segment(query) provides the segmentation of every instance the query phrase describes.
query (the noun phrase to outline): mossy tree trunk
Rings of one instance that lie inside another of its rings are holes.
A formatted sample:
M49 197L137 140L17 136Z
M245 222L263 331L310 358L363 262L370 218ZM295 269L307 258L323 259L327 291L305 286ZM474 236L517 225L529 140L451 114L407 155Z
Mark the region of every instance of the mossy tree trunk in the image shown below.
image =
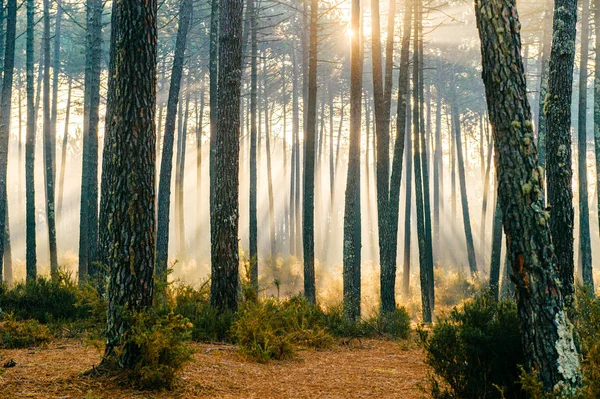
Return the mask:
M533 141L532 117L527 95L525 76L521 54L520 25L514 0L479 0L474 3L481 45L483 72L482 72L497 158L498 193L508 245L508 257L512 270L512 279L515 284L518 313L528 368L537 370L538 376L546 391L551 391L556 387L562 385L569 389L579 386L581 379L579 359L573 336L573 327L567 314L565 300L556 267L557 263L548 222L549 214L543 207L541 198L542 174L538 162L537 150Z

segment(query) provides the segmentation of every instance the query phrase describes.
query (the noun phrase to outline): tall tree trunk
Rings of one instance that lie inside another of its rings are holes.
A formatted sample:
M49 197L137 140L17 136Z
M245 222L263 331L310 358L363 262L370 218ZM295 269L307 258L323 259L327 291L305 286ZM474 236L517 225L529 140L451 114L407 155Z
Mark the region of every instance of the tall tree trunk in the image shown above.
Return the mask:
M239 163L240 99L242 60L241 45L243 6L243 0L220 0L219 64L218 80L217 124L214 157L214 170L219 172L214 178L213 198L220 201L213 201L214 210L211 214L211 268L212 272L210 293L211 304L219 309L237 310L238 270L239 266L238 237L238 227L239 207L238 203Z
M196 220L197 224L196 229L196 264L200 265L203 246L201 224L199 221L201 220L202 188L202 142L205 100L205 93L204 82L203 80L200 95L200 105L198 109L197 99L195 102L196 118Z
M595 159L596 173L597 201L599 225L600 227L600 146L600 2L596 0L594 12L595 42L595 60L594 83L594 139Z
M498 190L508 246L508 253L515 283L517 304L520 327L528 368L536 370L545 391L550 392L559 387L570 389L579 386L581 379L579 357L573 338L573 329L565 309L565 300L556 270L557 260L554 253L553 238L548 227L548 214L544 211L541 199L541 175L532 133L531 113L527 97L525 78L520 51L521 45L518 16L513 0L479 0L474 4L481 43L483 72L482 72L497 158L496 163L499 186ZM554 93L553 80L558 78L553 71L550 78L550 94ZM555 155L548 151L548 162ZM549 124L549 142L553 127ZM562 0L557 0L557 7L561 6Z
M52 101L51 116L51 135L52 139L53 169L54 178L56 182L56 128L58 104L58 89L59 83L60 61L61 32L62 14L62 7L61 0L56 0L57 7L55 19L54 44L53 65Z
M415 24L414 28L415 34L414 40L415 48L413 64L413 79L414 83L413 92L413 111L414 143L415 147L413 153L415 172L417 223L419 254L422 308L422 315L424 323L431 323L434 309L433 278L433 269L427 246L427 238L425 208L425 196L424 191L425 181L423 160L421 153L425 149L421 136L423 133L421 125L421 119L419 102L421 99L419 95L420 87L419 78L421 70L419 45L420 45L420 29L421 9L417 3L415 13Z
M579 83L578 122L578 176L579 208L579 241L580 247L579 258L584 284L593 288L594 284L592 269L592 259L590 233L587 173L587 94L588 60L589 36L589 0L582 0L581 45Z
M441 159L442 155L441 132L441 95L439 85L436 85L436 112L435 143L435 147L433 157L433 243L434 263L439 262L440 258L440 203L441 205L440 196L440 186L443 176L440 176L442 170Z
M79 255L79 279L80 283L86 279L88 274L94 275L99 271L94 267L94 263L98 258L98 150L98 137L100 88L102 33L102 18L103 4L101 0L88 0L86 10L87 23L86 28L86 68L85 72L83 138L82 172L80 218Z
M177 155L178 160L175 179L176 199L176 204L175 208L177 221L176 225L178 228L178 259L185 259L186 255L185 221L184 218L184 188L185 166L185 160L187 144L187 131L189 112L190 91L189 73L188 71L185 93L185 107L183 103L183 98L179 105L181 110L183 109L181 133L179 139L180 143L179 147L179 151Z
M10 248L9 225L7 191L7 180L8 150L10 134L11 105L15 51L16 29L16 17L17 9L16 0L8 0L7 5L6 41L4 57L2 87L0 103L0 233L0 263L4 258L4 278L10 283L12 279L12 262L10 258ZM3 276L3 268L1 263L0 264L0 283L2 282Z
M272 176L271 161L271 137L270 139L271 131L271 117L269 114L269 109L268 98L266 90L266 83L263 89L265 103L264 101L265 117L265 146L267 162L267 178L269 209L269 221L270 243L271 254L270 255L272 268L275 270L276 262L277 248L275 228L275 219L274 200ZM267 71L266 64L266 57L263 62L264 67L263 72L266 75ZM265 77L265 84L266 82L266 76Z
M215 169L215 156L217 119L218 95L219 51L219 45L220 5L220 0L211 0L209 57L209 104L210 112L209 116L210 120L210 144L209 148L210 152L209 160L210 194L210 211L211 219L214 211L215 203L213 188L216 188L214 181L218 172Z
M27 24L26 47L26 85L27 107L27 126L25 150L25 173L26 195L26 275L27 281L35 280L37 274L36 233L35 190L35 176L34 172L35 158L35 138L36 134L35 123L34 90L34 22L35 7L34 0L27 0Z
M181 84L187 37L193 6L191 0L183 0L180 7L180 18L177 35L168 97L161 163L158 196L158 209L156 245L156 274L158 279L166 283L169 240L169 229L171 186L173 161L173 150L175 131L175 124Z
M361 290L361 232L360 191L361 187L360 174L360 156L362 88L363 48L360 0L353 0L351 12L351 28L353 33L351 38L350 91L350 143L345 197L343 255L343 273L344 279L343 284L344 312L347 319L355 322L360 316Z
M457 106L454 102L451 106L452 112L452 119L455 126L454 130L455 134L457 162L458 166L459 180L461 195L461 200L463 219L468 258L469 267L472 277L476 275L478 270L477 266L472 233L468 203L465 170L465 163L462 151L463 151L461 133L461 128L460 115Z
M121 345L121 334L130 327L131 312L144 312L153 303L155 237L153 233L155 226L155 165L156 153L155 138L157 26L157 0L148 0L144 3L136 2L113 2L111 22L111 57L110 61L106 119L106 132L102 170L100 244L103 261L110 272L110 281L108 287L108 318L105 356L106 364L115 359L122 368L130 369L139 365L140 349L134 344Z
M412 138L410 134L406 134L405 142L406 150L406 164L405 193L405 207L404 230L403 276L403 293L405 298L408 298L410 293L410 280L411 258L411 243L412 227L411 223L412 215L412 163L413 156L412 153ZM411 106L409 101L406 105L406 128L409 133L412 125L411 114Z
M553 36L549 70L548 91L546 105L546 116L547 138L546 142L548 202L552 206L549 223L556 256L557 265L563 288L563 293L568 299L573 295L574 267L573 231L574 219L572 181L571 126L571 103L576 34L577 0L556 0L554 9Z
M65 114L65 124L62 143L61 150L61 156L60 173L58 182L57 215L59 222L62 221L63 196L64 190L64 183L66 163L67 150L69 135L69 129L70 113L72 89L72 77L73 76L69 75L68 80L68 90L66 107Z
M53 276L58 272L58 266L56 240L55 215L55 203L54 199L55 195L54 186L54 159L55 155L53 151L52 126L50 104L50 29L49 0L44 0L44 59L43 102L44 107L43 120L43 142L45 165L45 170L47 193L46 212L49 242L50 262L51 272Z
M487 161L485 167L485 171L483 185L483 197L482 204L481 223L480 242L481 256L484 264L485 263L486 235L487 216L488 202L488 197L490 189L490 180L492 153L492 142L488 136L487 155ZM483 118L482 120L482 126L483 124ZM483 140L483 134L482 137Z
M314 195L315 173L315 144L317 100L317 58L318 24L318 0L311 0L310 19L310 42L308 76L308 94L306 123L304 145L305 149L303 183L304 187L303 204L303 239L304 261L304 294L309 302L316 304L314 244Z
M248 5L250 14L251 58L250 114L251 123L250 130L250 154L249 158L250 166L249 199L249 234L250 276L252 286L258 288L258 254L257 209L257 96L258 84L257 59L258 55L257 36L257 11L253 0L249 0ZM291 236L290 240L295 241ZM294 190L292 181L292 191ZM293 193L291 199L293 200ZM294 205L292 204L292 210Z

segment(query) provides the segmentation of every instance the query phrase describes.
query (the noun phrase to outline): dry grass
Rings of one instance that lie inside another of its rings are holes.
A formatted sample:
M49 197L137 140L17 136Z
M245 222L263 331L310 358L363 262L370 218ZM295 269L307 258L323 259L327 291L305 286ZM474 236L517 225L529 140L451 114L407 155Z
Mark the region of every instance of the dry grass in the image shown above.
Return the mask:
M0 368L0 398L84 398L88 399L103 398L262 398L399 398L414 399L424 397L417 385L425 380L429 368L423 362L423 353L418 349L394 342L377 340L352 341L348 344L341 344L322 352L310 350L300 352L295 360L270 362L266 364L258 364L243 358L233 346L202 344L194 344L195 353L194 358L185 368L175 390L168 392L141 392L119 386L116 381L105 378L95 378L81 375L99 363L101 352L92 346L86 346L77 341L63 340L35 349L13 350L0 350L0 365L13 358L17 364L14 368Z

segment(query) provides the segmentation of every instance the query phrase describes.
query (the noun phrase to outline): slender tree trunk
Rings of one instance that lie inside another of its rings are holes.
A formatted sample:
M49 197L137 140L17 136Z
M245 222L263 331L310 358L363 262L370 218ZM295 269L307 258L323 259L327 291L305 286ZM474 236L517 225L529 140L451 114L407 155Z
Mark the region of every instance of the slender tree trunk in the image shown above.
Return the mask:
M185 107L183 103L183 98L180 104L180 109L183 108L182 126L180 138L179 152L177 157L178 161L175 178L176 190L176 207L175 207L177 222L179 239L178 240L178 259L185 259L186 255L185 221L184 218L184 189L185 167L185 162L187 143L187 131L189 112L190 91L189 73L188 71L187 79L187 83L185 91Z
M213 176L213 199L219 198L219 201L213 201L214 210L211 214L211 268L212 272L210 293L211 304L221 310L237 310L237 292L239 280L238 222L239 212L238 198L239 176L240 92L241 87L242 49L241 37L242 33L243 0L220 0L219 64L218 79L217 125L214 152L214 171L219 171L218 175Z
M211 0L210 31L209 58L209 104L210 112L209 116L210 120L210 150L209 163L210 185L210 210L211 220L214 211L215 203L213 188L216 187L214 183L216 176L220 171L215 170L215 155L217 122L218 92L219 47L220 3L221 0Z
M455 128L454 127L456 146L456 151L458 167L460 189L461 193L461 200L463 219L463 223L465 234L469 266L471 274L475 276L478 272L475 253L469 213L465 171L465 165L462 150L463 152L462 144L460 115L457 107L455 103L451 104L452 112L452 117Z
M107 366L114 358L122 368L129 369L139 366L140 349L134 344L121 345L121 334L130 327L130 313L143 312L151 306L153 301L155 237L152 233L155 227L155 177L156 141L155 120L156 102L157 0L148 0L144 3L134 2L113 2L111 22L111 54L107 100L106 131L102 170L100 245L104 263L110 271L110 281L108 287L108 319L105 358Z
M64 183L66 163L66 159L69 135L69 129L70 113L72 89L72 77L73 76L69 75L68 80L68 90L66 107L65 116L65 124L62 143L61 150L61 164L58 185L57 212L58 221L62 221L63 196L64 190Z
M433 239L434 263L438 263L440 259L440 186L443 177L440 176L442 168L440 164L440 160L442 156L441 139L441 95L439 85L436 85L436 117L435 140L435 147L433 157Z
M303 204L303 241L304 263L304 294L309 302L316 304L314 244L314 195L315 173L315 143L317 100L317 58L318 24L318 0L311 0L310 19L310 41L308 75L308 92L307 111L304 145L305 149L303 183L304 187Z
M596 0L594 12L595 41L595 60L594 83L594 139L595 159L596 173L597 201L599 225L600 227L600 2Z
M36 139L35 124L34 89L34 21L35 7L34 0L27 0L27 24L26 47L26 85L27 107L27 126L25 150L25 174L26 196L26 275L27 281L35 280L37 274L36 233L35 190L35 176L34 172L35 158L35 143Z
M517 10L512 0L480 0L474 4L481 42L483 78L497 157L496 163L499 186L498 190L508 246L508 257L513 270L512 277L516 287L516 295L520 328L528 369L534 368L546 392L551 392L560 387L569 390L580 385L581 380L579 356L573 337L573 327L568 316L556 265L553 242L548 224L548 215L543 208L541 198L541 175L532 134L531 113L527 97L524 71L520 53L521 45ZM551 71L549 92L554 94L553 79L557 78ZM555 155L548 150L548 162ZM549 142L553 128L549 123ZM556 6L560 8L562 0L557 0ZM491 8L498 11L488 13Z
M579 87L578 118L578 176L579 208L579 263L581 268L584 284L591 287L593 292L594 283L592 269L592 258L589 219L588 187L587 180L587 92L588 62L589 34L589 0L582 0L581 47L580 60Z
M265 146L267 162L267 182L268 190L269 212L269 221L270 243L271 255L270 253L271 263L274 271L276 268L276 262L277 248L275 228L275 219L274 200L272 176L271 161L271 137L270 139L271 131L271 116L269 115L268 100L266 89L266 84L263 88L265 101L264 105L265 111ZM266 61L264 64L264 72L266 75Z
M573 295L574 267L573 231L574 219L572 181L571 126L571 103L576 32L577 0L555 0L552 48L550 58L548 88L546 107L546 116L547 136L546 147L547 159L548 203L552 206L549 223L556 256L557 265L563 288L562 292L568 299Z
M249 210L249 238L250 262L251 266L250 275L251 284L258 289L258 251L257 238L258 234L257 229L257 92L258 88L257 61L258 54L257 37L257 11L253 0L249 0L248 5L250 14L251 56L251 78L250 101L250 155ZM292 190L294 189L292 183Z
M44 0L44 69L43 92L44 102L43 127L45 170L47 192L46 211L49 241L50 261L51 272L53 276L58 272L58 265L56 241L54 187L54 158L52 132L52 126L50 104L50 29L49 0Z
M58 88L59 84L60 62L61 32L62 14L63 13L61 0L56 0L57 8L55 19L54 44L53 65L52 101L51 116L51 135L52 139L53 169L54 178L56 182L56 128L58 104Z
M200 105L198 109L197 99L195 106L196 114L196 219L197 223L196 230L196 264L200 266L203 245L202 236L203 229L201 230L202 223L200 223L201 218L202 190L202 142L205 101L205 92L204 83L203 81L200 93Z
M175 123L180 92L187 37L193 5L191 0L185 0L181 3L180 18L177 35L168 97L161 163L158 193L158 224L156 240L156 274L158 279L166 283L169 240L169 225L172 170L173 164L173 148L175 136Z
M410 134L407 134L405 142L406 148L406 164L405 193L405 207L404 230L403 278L403 293L406 299L408 298L410 293L410 280L411 258L411 243L412 227L411 223L412 215L412 164L413 166L412 157L412 138ZM410 103L407 103L406 108L407 120L406 126L409 133L412 125Z
M7 177L8 155L10 132L11 107L14 65L16 32L16 19L17 7L16 0L8 0L7 7L6 41L4 57L2 87L0 103L0 233L0 262L4 256L4 277L9 284L12 280L12 266L10 242L7 190ZM0 283L2 282L3 276L3 267L0 263Z
M483 198L482 202L481 225L480 242L481 256L484 263L485 263L486 236L487 215L488 201L488 197L490 189L490 180L492 153L492 141L489 139L487 149L487 161L485 167L485 172L483 186ZM483 118L482 120L482 126L483 124ZM483 134L482 137L483 140Z
M343 259L344 291L344 312L347 320L356 321L360 316L361 290L361 247L360 176L360 165L361 161L360 151L361 125L363 53L360 0L353 0L351 12L351 27L353 34L351 38L350 117L350 143L345 198Z
M84 104L82 171L81 194L80 221L79 254L79 280L81 284L86 279L88 274L95 275L98 271L93 263L98 259L97 247L98 233L98 137L100 88L102 33L102 18L103 4L101 0L88 0L86 10L87 23L86 38L86 59Z

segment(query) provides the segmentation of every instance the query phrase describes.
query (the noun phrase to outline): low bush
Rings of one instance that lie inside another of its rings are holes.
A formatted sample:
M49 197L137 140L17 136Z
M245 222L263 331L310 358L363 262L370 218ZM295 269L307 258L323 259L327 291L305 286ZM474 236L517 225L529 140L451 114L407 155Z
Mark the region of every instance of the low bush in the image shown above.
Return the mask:
M190 321L193 325L191 333L191 338L195 341L199 341L218 342L231 340L229 333L232 325L235 320L235 313L231 312L220 312L210 305L210 298L207 283L199 289L195 289L189 286L181 286L174 289L175 304L174 309L175 313L181 315Z
M419 333L426 355L426 362L433 370L427 389L434 399L467 398L478 398L482 397L504 399L521 398L526 397L518 382L520 374L518 365L525 364L523 349L519 333L518 318L515 304L507 301L496 302L486 293L479 293L474 298L451 310L448 315L440 318L429 331L420 328Z
M80 287L73 281L68 273L60 271L53 278L39 277L26 283L18 283L13 288L3 285L0 289L0 309L5 312L10 313L18 320L24 320L33 319L45 324L52 322L72 321L93 318L101 319L105 316L106 308L105 301L100 298L94 288L90 285Z
M232 328L232 335L239 346L242 353L260 362L266 362L272 359L283 359L292 357L296 351L298 347L311 347L319 349L329 347L333 342L333 338L326 330L323 313L318 307L310 304L302 297L293 297L285 300L279 300L271 298L256 302L248 301L242 304L238 314L238 318Z
M576 290L575 303L575 326L578 333L583 359L582 363L584 376L583 397L588 398L600 398L600 297L595 296L592 290L588 287L581 287Z
M32 320L20 321L10 318L0 323L0 349L14 349L31 347L40 345L50 340L51 336L49 329L44 325L40 324L37 320Z
M127 374L129 380L132 385L141 389L171 389L178 373L186 362L190 360L192 352L187 342L190 338L192 324L182 316L171 313L164 315L159 315L151 310L143 313L137 313L132 316L131 327L123 336L117 353L125 347L134 347L139 353L139 360Z

